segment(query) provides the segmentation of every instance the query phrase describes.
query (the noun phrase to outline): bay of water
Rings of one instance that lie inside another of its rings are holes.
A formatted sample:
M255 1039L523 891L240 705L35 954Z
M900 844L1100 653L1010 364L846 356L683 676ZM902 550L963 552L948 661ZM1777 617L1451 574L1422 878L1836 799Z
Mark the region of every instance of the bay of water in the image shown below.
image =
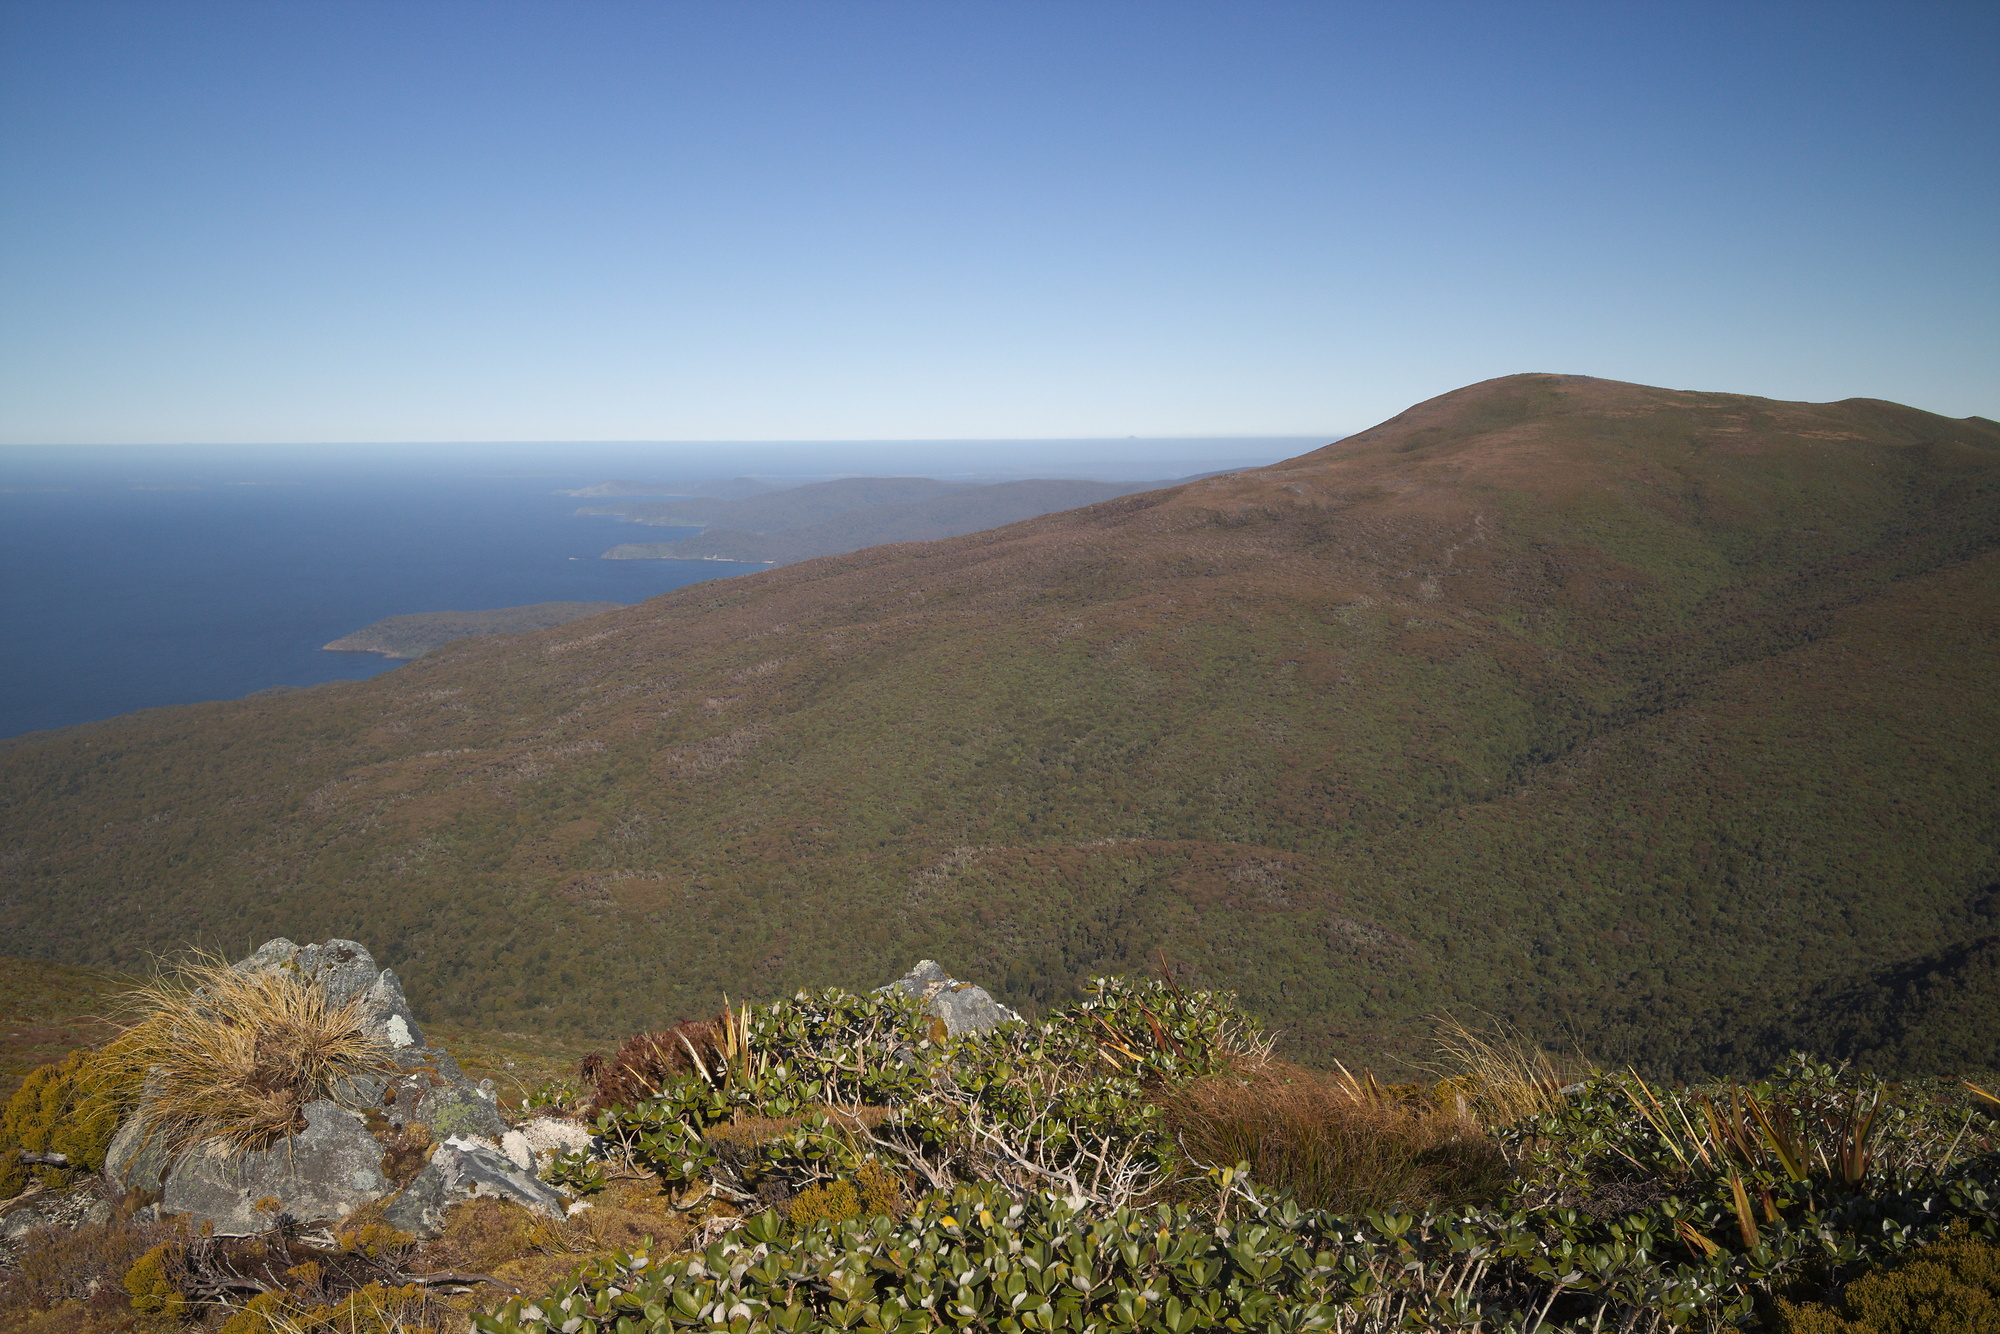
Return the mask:
M669 540L695 531L638 527L573 513L584 502L550 492L602 480L594 474L488 477L396 471L372 475L325 472L279 480L209 473L196 482L135 480L102 469L10 471L0 481L0 495L0 737L99 719L142 708L237 697L262 689L367 677L398 665L376 655L322 652L319 646L389 615L424 611L484 609L547 601L638 601L690 583L766 567L703 561L604 561L600 553L621 540Z
M618 477L662 482L754 474L780 485L851 473L999 480L1032 475L1159 480L1269 462L1323 444L1321 437L1064 441L767 442L247 447L146 446L10 447L0 451L0 737L101 719L139 709L243 696L261 689L369 677L398 665L377 655L324 653L319 646L393 614L510 607L549 600L633 603L694 582L761 571L765 566L703 561L602 561L601 552L622 541L668 541L696 530L642 527L574 511L601 502L557 493Z

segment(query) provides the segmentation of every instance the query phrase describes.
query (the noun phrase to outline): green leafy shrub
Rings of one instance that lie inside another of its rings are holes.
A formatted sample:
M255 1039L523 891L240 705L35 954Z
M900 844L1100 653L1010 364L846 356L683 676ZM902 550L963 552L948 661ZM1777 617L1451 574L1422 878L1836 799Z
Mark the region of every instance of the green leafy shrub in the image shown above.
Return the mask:
M560 1154L550 1163L546 1178L554 1184L567 1186L583 1194L594 1194L604 1189L607 1181L603 1166L587 1148Z
M1894 1086L1798 1058L1754 1085L1667 1090L1629 1075L1598 1074L1542 1112L1491 1131L1489 1142L1514 1168L1485 1201L1346 1210L1301 1208L1296 1180L1277 1190L1242 1163L1223 1167L1178 1144L1175 1099L1254 1085L1203 1056L1166 1023L1149 1045L1195 1076L1172 1083L1156 1067L1141 1084L1090 1057L1112 1041L1118 1070L1141 1068L1148 1055L1128 1026L1099 1027L1100 1011L1079 1007L1045 1024L948 1044L924 1058L925 1085L848 1146L879 1155L854 1165L833 1162L843 1126L821 1112L758 1141L761 1157L823 1144L822 1175L794 1198L789 1220L764 1212L696 1257L656 1258L644 1250L600 1260L546 1294L512 1303L480 1325L491 1334L634 1334L635 1330L749 1333L841 1329L897 1334L953 1329L1191 1334L1195 1331L1569 1328L1714 1330L1769 1326L1783 1297L1834 1290L1847 1276L1915 1253L1958 1223L1972 1238L2000 1238L2000 1166L1995 1123L1948 1086ZM1172 1170L1172 1201L1139 1206L1064 1188L1022 1189L989 1164L990 1179L956 1181L919 1199L902 1217L863 1215L866 1166L897 1159L920 1176L983 1170L965 1148L923 1138L923 1128L954 1113L967 1118L945 1128L1034 1154L1041 1163L1088 1162L1092 1142ZM1275 1116L1283 1139L1325 1112L1326 1087L1305 1094L1307 1116L1254 1089L1234 1120L1255 1129ZM1374 1088L1375 1114L1455 1118L1415 1092ZM1005 1138L1011 1108L1038 1103L1067 1110L1021 1123L1043 1140ZM1157 992L1118 986L1113 1005L1153 1007Z
M741 1012L724 1070L684 1074L633 1106L608 1110L598 1120L599 1133L625 1146L671 1184L707 1180L717 1192L746 1205L775 1187L789 1193L855 1175L870 1163L915 1173L933 1190L985 1179L1025 1191L1049 1188L1109 1205L1130 1202L1165 1186L1188 1168L1153 1096L1156 1091L1215 1072L1243 1053L1263 1053L1256 1030L1227 994L1182 990L1169 983L1095 978L1083 1001L1038 1024L1016 1023L942 1042L915 1000L894 991L863 996L832 989Z
M567 1078L545 1080L528 1091L521 1101L521 1110L525 1112L566 1116L583 1110L589 1106L593 1096L575 1080Z
M52 1187L65 1185L85 1174L102 1170L107 1147L129 1102L128 1085L120 1078L120 1064L93 1050L85 1049L31 1072L0 1115L0 1198L12 1197L35 1178ZM20 1151L67 1156L68 1167L24 1166L18 1161Z

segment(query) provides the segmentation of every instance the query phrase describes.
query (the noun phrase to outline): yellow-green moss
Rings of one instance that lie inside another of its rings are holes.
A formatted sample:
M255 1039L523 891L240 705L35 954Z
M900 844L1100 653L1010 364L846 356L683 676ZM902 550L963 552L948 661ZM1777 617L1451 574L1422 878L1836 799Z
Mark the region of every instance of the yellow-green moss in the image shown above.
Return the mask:
M894 1173L874 1162L863 1163L854 1181L859 1191L861 1210L864 1215L900 1215L904 1208L900 1181Z
M374 1259L408 1250L415 1245L416 1239L413 1235L379 1222L371 1222L352 1230L341 1233L337 1239L341 1250Z
M1985 1239L1961 1233L1925 1246L1897 1265L1875 1269L1848 1285L1838 1310L1815 1303L1797 1305L1781 1301L1779 1327L1784 1334L1986 1334L2000 1328L2000 1247Z
M285 1316L289 1294L283 1291L272 1291L255 1295L240 1309L221 1324L215 1334L266 1334L279 1327L276 1318Z
M101 1170L110 1139L115 1132L126 1101L114 1062L99 1052L85 1049L29 1073L0 1116L0 1198L8 1198L26 1187L31 1179L39 1179L52 1187L63 1186L85 1174ZM20 1165L19 1151L66 1154L68 1168Z
M793 1223L802 1226L819 1221L837 1222L867 1215L900 1214L903 1207L900 1184L894 1174L874 1162L862 1164L854 1180L838 1180L800 1191L789 1204L786 1214Z
M851 1181L837 1179L822 1186L810 1187L797 1193L791 1200L787 1211L789 1219L798 1226L806 1226L816 1222L838 1222L861 1216L860 1195Z
M334 1334L429 1334L437 1329L442 1312L436 1309L421 1286L414 1284L392 1287L374 1281L348 1294L337 1306L319 1306L294 1321L302 1331L327 1330ZM258 1330L227 1332L231 1334L263 1334Z
M123 1284L130 1295L132 1308L142 1314L165 1316L177 1320L181 1318L188 1305L187 1299L176 1287L173 1280L178 1269L180 1247L169 1244L155 1247L144 1254L126 1273Z

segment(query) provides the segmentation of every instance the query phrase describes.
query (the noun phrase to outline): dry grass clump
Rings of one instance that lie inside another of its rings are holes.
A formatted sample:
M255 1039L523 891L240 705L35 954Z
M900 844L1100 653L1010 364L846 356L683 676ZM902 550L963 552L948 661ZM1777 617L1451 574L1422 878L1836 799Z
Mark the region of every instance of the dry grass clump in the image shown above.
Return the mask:
M110 1048L134 1078L147 1080L147 1097L141 1108L149 1138L175 1151L213 1142L238 1151L262 1148L305 1127L304 1106L333 1096L346 1081L395 1069L388 1050L364 1032L360 997L333 1007L324 989L289 969L243 973L215 956L200 956L129 994L126 1004L135 1021Z
M1484 1029L1474 1028L1453 1015L1439 1015L1432 1020L1439 1059L1428 1069L1440 1078L1433 1096L1451 1099L1487 1126L1503 1125L1552 1110L1564 1101L1563 1089L1581 1080L1587 1072L1582 1059L1564 1060L1551 1055L1502 1021L1487 1016Z
M1327 1075L1278 1061L1220 1073L1177 1088L1161 1102L1168 1124L1185 1151L1198 1162L1222 1166L1248 1162L1252 1179L1263 1187L1287 1190L1303 1206L1358 1212L1405 1204L1447 1204L1484 1198L1498 1191L1510 1177L1505 1157L1475 1119L1456 1110L1400 1098L1368 1079Z

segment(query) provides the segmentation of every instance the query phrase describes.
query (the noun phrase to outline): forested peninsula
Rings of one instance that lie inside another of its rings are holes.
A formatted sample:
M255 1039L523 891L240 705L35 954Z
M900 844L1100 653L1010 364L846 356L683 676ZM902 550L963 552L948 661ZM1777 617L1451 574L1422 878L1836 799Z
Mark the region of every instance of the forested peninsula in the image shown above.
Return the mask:
M373 653L400 660L418 657L453 641L473 636L520 633L551 628L582 618L619 609L623 604L612 602L580 602L558 601L478 611L445 611L391 616L323 645L323 651Z

